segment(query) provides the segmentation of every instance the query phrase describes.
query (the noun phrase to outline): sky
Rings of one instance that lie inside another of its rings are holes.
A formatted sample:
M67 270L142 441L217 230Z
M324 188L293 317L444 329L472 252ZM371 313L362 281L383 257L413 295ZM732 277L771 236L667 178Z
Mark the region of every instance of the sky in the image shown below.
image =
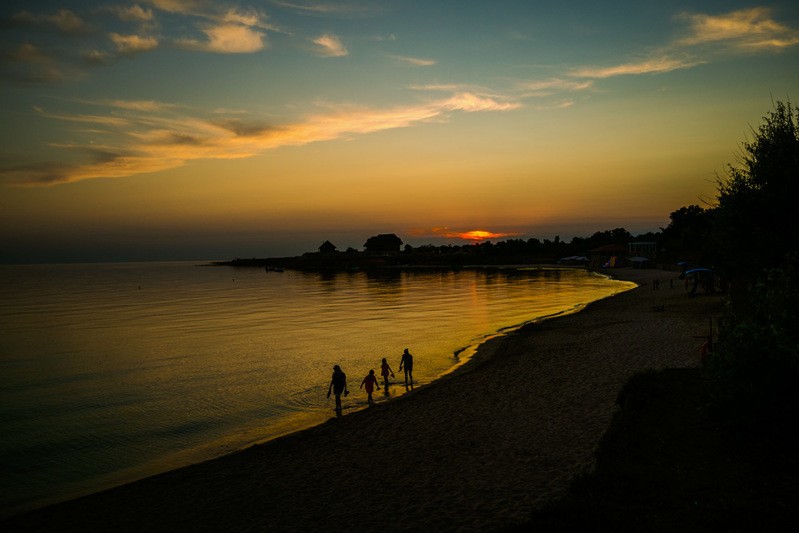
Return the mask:
M516 238L569 239L621 226L636 235L668 226L670 213L686 205L712 206L719 176L739 160L742 146L777 100L797 103L799 84L799 6L796 2L682 1L599 1L309 0L217 1L195 0L3 1L0 11L0 263L224 259L287 256L314 250L327 239L342 250L359 249L372 234L394 233L411 246Z

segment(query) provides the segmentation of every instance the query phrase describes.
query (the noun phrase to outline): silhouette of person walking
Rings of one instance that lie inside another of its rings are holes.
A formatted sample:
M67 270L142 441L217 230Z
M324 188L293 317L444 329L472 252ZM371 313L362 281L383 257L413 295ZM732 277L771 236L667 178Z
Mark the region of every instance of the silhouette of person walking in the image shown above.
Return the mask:
M369 406L374 405L372 394L375 387L379 390L380 388L373 368L369 373L363 380L359 388L364 388L364 386L368 396L367 402Z
M386 358L383 358L381 365L381 374L384 380L384 391L385 395L389 395L389 382L388 378L389 374L393 377L395 376L393 371L390 367L388 363Z
M406 389L410 385L411 388L413 388L413 379L412 375L413 367L413 357L406 347L402 355L401 361L399 365L399 369L401 372L404 368L405 383Z
M332 377L327 395L328 399L330 396L332 391L335 396L336 411L339 415L342 409L341 402L341 394L343 393L346 397L349 393L346 383L346 375L341 369L339 365L334 365Z

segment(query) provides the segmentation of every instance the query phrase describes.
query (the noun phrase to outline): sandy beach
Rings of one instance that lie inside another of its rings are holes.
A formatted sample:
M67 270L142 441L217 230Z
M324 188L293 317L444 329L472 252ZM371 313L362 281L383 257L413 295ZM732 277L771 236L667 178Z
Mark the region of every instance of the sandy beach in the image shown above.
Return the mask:
M581 312L533 324L485 343L472 361L454 373L397 399L252 448L21 516L4 525L5 530L143 531L218 530L230 531L405 530L492 531L524 522L533 510L565 493L574 475L591 468L594 450L613 416L617 394L631 374L650 369L698 366L701 340L722 310L717 296L689 298L676 271L620 269L612 272L615 277L639 283L637 288L594 303ZM652 287L656 277L661 281L658 291ZM416 366L425 364L418 353Z

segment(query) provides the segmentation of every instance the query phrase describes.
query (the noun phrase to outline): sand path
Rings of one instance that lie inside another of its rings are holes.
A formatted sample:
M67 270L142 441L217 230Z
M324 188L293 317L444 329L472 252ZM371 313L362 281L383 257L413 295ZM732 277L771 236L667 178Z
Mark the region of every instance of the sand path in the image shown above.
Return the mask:
M535 507L564 493L572 476L590 467L594 450L611 419L619 390L631 374L648 369L697 366L702 335L707 335L709 319L720 315L720 299L706 296L689 299L675 272L619 269L614 276L639 283L638 288L595 303L579 313L526 326L512 334L489 341L463 370L402 397L263 445L32 513L9 524L13 528L59 530L156 530L295 531L494 530L525 521ZM655 276L662 280L659 291L652 288Z

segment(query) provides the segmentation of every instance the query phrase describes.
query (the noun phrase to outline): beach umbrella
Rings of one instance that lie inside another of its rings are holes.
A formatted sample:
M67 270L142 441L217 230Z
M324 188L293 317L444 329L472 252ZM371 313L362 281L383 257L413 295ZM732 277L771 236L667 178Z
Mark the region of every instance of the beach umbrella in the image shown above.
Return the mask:
M700 273L700 272L705 273L712 273L713 271L712 269L704 268L697 268L686 271L685 274Z

